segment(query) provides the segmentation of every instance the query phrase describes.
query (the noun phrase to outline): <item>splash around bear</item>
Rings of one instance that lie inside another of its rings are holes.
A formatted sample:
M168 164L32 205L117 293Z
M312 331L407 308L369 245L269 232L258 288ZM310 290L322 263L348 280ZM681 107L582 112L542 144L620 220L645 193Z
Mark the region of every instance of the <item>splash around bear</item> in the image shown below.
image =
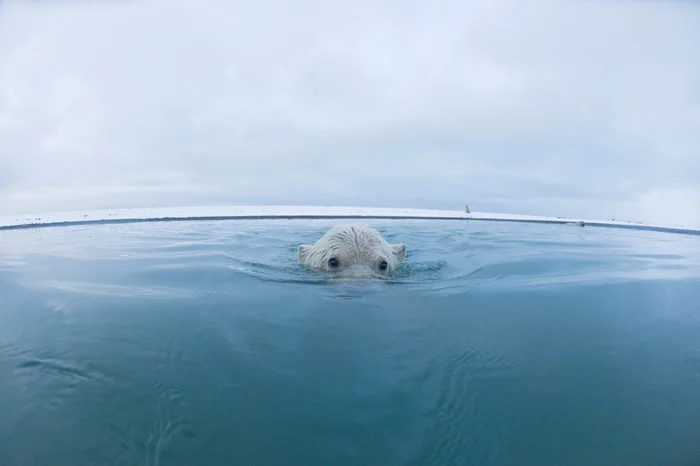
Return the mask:
M314 269L333 273L345 278L381 278L393 275L405 257L407 248L403 243L389 244L378 231L366 225L354 224L334 226L313 245L298 245L298 264Z

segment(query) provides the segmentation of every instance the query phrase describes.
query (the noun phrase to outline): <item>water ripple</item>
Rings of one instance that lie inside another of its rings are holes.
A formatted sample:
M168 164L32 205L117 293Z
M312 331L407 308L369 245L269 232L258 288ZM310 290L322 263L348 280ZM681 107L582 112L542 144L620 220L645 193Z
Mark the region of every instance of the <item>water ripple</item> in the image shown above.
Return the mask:
M496 287L515 289L537 286L592 283L607 280L669 279L696 278L700 275L700 246L696 237L658 233L545 225L469 223L435 222L428 229L425 222L405 221L379 221L375 226L391 241L401 241L408 245L408 257L388 283L410 287L418 291L441 294ZM198 265L204 270L225 269L257 280L281 283L324 283L323 275L301 269L296 262L296 245L315 241L334 222L322 221L300 222L236 221L232 222L198 222L155 225L90 226L41 230L31 233L33 242L28 243L25 232L1 232L0 270L21 274L33 255L50 255L71 268L74 261L124 261L142 263L144 270L176 274ZM43 286L85 293L128 296L176 296L179 291L145 283L132 287L82 280L42 280Z
M84 380L88 380L89 378L88 374L84 371L56 361L41 360L35 359L21 361L16 367L17 371L28 370L40 370L67 377Z

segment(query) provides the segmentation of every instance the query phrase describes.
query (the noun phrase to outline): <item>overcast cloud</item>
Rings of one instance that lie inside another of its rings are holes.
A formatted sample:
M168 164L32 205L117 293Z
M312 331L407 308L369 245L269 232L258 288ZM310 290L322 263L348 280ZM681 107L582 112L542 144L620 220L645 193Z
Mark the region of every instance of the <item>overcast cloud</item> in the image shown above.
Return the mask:
M472 210L646 221L700 227L700 5L696 2L603 0L589 1L457 0L432 3L412 0L326 2L303 0L140 0L116 1L0 1L0 214L100 208L240 204L314 204L462 209L468 203Z

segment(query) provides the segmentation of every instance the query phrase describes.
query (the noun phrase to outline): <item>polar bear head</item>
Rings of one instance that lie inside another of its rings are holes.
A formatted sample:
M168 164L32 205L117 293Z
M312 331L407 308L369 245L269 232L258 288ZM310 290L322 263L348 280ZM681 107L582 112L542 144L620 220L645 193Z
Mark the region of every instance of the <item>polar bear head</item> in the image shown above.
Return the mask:
M407 248L403 243L389 244L378 231L365 225L339 225L331 229L313 245L298 245L298 263L313 269L336 273L341 276L378 278L392 276L405 257Z

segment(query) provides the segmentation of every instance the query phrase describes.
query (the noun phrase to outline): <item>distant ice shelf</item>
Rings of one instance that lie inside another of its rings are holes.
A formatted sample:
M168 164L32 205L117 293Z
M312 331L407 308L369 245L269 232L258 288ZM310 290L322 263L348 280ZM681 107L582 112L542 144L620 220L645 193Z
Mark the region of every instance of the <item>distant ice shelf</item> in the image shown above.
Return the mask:
M0 217L0 230L4 230L94 224L126 223L168 221L271 219L399 219L434 220L467 220L520 222L620 228L700 235L700 228L691 228L619 221L590 220L575 218L540 216L480 212L472 212L467 208L459 210L405 209L366 207L303 206L213 206L207 207L148 208L60 212L26 215L17 215Z

